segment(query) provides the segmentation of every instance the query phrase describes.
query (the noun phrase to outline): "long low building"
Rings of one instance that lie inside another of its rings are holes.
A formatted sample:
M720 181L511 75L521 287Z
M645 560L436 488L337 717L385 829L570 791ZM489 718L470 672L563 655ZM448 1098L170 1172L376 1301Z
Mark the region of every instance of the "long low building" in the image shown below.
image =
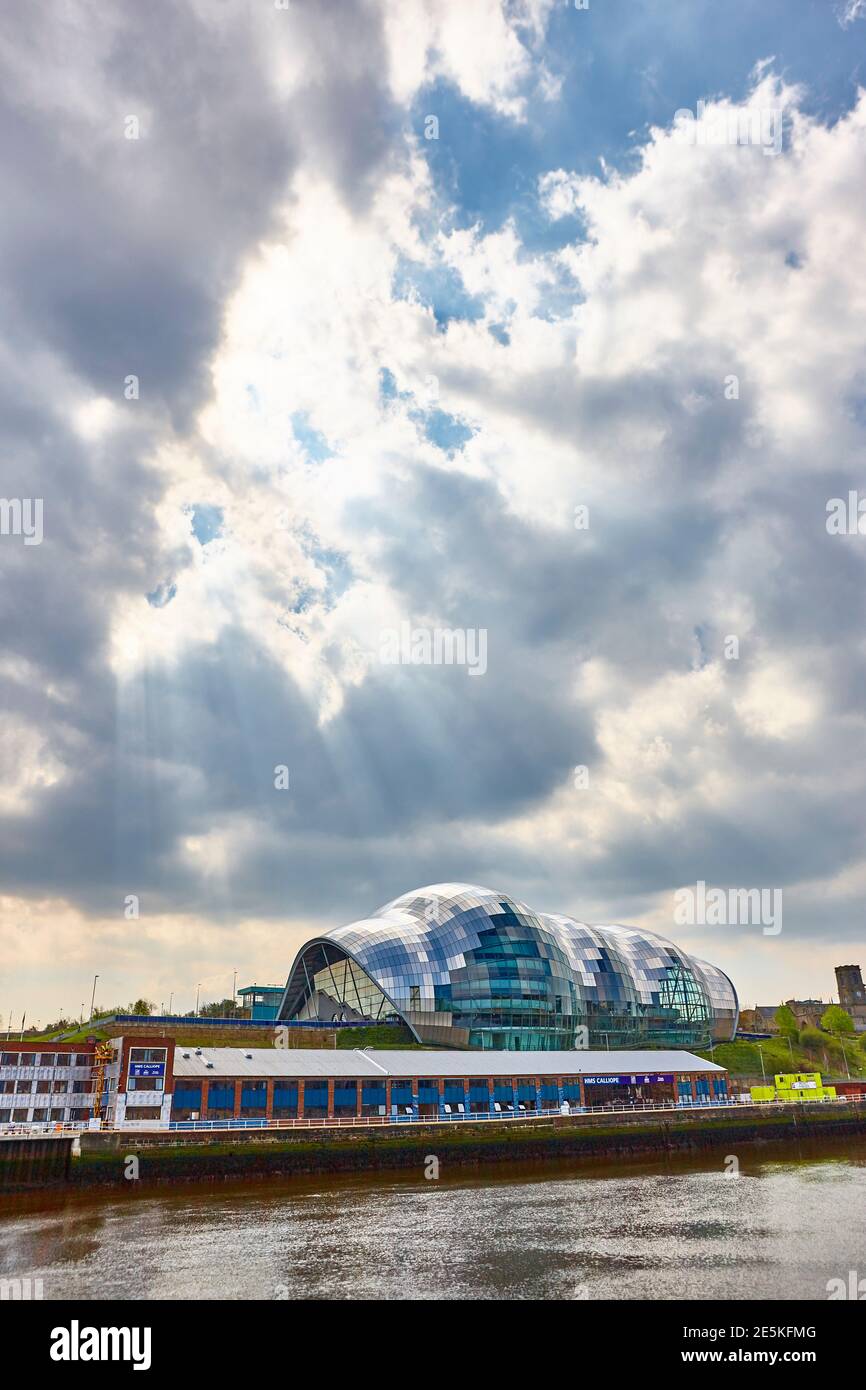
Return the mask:
M488 1052L393 1050L359 1051L214 1048L176 1051L173 1067L174 1091L171 1112L172 1120L382 1117L401 1118L556 1110L563 1106L592 1106L627 1100L665 1100L689 1104L728 1097L727 1070L684 1051L588 1051Z
M248 1048L240 1047L177 1047L173 1038L155 1035L118 1037L103 1043L55 1044L50 1052L32 1043L6 1043L0 1066L0 1124L103 1121L110 1125L164 1126L171 1121L227 1121L365 1117L410 1118L542 1111L623 1101L663 1100L687 1105L728 1097L728 1077L725 1068L684 1051L548 1051L526 1052Z

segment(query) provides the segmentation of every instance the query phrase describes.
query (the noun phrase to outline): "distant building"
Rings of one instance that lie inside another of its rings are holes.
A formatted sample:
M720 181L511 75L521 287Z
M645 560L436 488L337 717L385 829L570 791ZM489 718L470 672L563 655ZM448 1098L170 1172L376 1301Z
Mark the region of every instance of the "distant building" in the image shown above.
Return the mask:
M250 1018L255 1021L270 1021L276 1019L278 1008L284 992L284 985L259 986L255 984L237 990L244 1008L250 1009Z
M776 1004L768 1006L756 1006L751 1009L741 1009L738 1026L738 1034L750 1032L761 1033L775 1033L779 1031L775 1019L775 1015L780 1005Z
M859 965L844 965L835 968L835 972L840 1006L850 1014L856 1031L866 1033L866 990Z
M454 1119L649 1102L686 1106L726 1102L729 1094L726 1068L682 1050L484 1052L395 1050L301 1049L177 1046L173 1037L116 1037L104 1043L54 1044L50 1052L35 1051L34 1044L6 1043L0 1058L0 1130L18 1125L102 1122L111 1128L165 1129L170 1122L193 1123L202 1120L238 1125L284 1120L332 1121Z
M790 999L785 1002L792 1012L800 1029L807 1027L820 1027L822 1018L829 1004L821 1000L810 999L800 1000Z
M739 1002L733 984L719 968L687 954L676 944L648 931L619 925L587 925L564 915L539 913L499 891L464 883L436 884L407 893L362 920L334 928L304 944L296 957L278 1010L280 1022L341 1020L386 1023L403 1022L418 1042L475 1050L548 1051L591 1048L700 1047L735 1037Z

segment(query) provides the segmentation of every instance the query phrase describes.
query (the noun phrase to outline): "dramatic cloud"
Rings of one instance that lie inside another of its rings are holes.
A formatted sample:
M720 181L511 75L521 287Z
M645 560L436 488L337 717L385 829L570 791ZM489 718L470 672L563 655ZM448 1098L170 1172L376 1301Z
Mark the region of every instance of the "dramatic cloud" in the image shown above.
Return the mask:
M845 87L832 111L813 106L807 57L786 63L742 42L725 89L692 75L694 122L683 116L683 75L666 61L604 117L620 131L616 163L606 132L562 128L594 65L617 74L617 49L647 42L597 15L536 3L184 3L96 7L81 0L52 15L24 6L0 38L5 214L0 227L3 497L44 499L44 541L2 535L0 948L15 988L50 1007L79 1007L60 982L101 956L107 995L170 994L174 978L211 980L221 996L233 969L281 978L307 929L354 917L420 883L453 880L486 883L583 919L639 921L722 965L749 992L831 992L831 965L862 943L865 652L861 605L866 537L828 532L827 503L861 484L866 427L866 210L866 94ZM784 932L772 943L755 928L674 928L673 890L696 881L784 889ZM487 668L382 662L383 632L485 633ZM471 210L461 196L481 131L489 132L491 174L475 175ZM59 970L47 988L32 956L35 941ZM657 15L659 45L690 39ZM833 43L851 42L828 9ZM803 964L820 953L820 988Z

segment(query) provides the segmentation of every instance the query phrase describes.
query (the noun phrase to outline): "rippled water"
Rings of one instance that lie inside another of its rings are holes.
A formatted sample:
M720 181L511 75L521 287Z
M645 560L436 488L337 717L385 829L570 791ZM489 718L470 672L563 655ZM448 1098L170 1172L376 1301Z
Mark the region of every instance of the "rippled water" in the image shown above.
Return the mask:
M827 1299L827 1279L866 1272L866 1143L852 1141L783 1155L741 1156L740 1176L725 1178L722 1158L600 1168L561 1163L443 1174L437 1182L418 1175L329 1178L174 1189L166 1192L7 1201L0 1223L0 1274L43 1279L44 1298L284 1298L375 1299L610 1298L623 1299L714 1298Z

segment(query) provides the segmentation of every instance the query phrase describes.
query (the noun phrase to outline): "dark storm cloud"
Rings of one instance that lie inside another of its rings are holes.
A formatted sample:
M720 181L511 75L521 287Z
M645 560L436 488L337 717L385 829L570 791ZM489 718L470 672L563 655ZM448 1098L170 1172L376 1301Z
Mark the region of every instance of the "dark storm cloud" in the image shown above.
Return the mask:
M146 762L165 751L145 715L143 729L126 729L106 651L111 602L125 592L139 600L189 563L188 550L167 551L153 518L165 481L150 463L157 447L185 436L207 394L227 296L238 281L245 257L273 230L299 155L325 170L348 203L363 201L388 145L380 22L367 4L258 6L155 1L146 5L71 4L57 11L24 5L5 15L0 92L0 174L5 192L0 244L5 351L0 378L0 493L45 499L45 542L37 548L5 543L0 558L5 666L0 681L5 712L35 722L48 757L63 767L62 785L40 794L34 810L4 822L3 881L7 891L54 892L105 906L119 883L155 882L178 838L230 805L249 806L260 793L240 748L235 764L216 755L236 722L215 693L225 676L193 665L186 679L196 686L187 727L208 729L212 745L169 748L166 766ZM73 429L70 408L104 396L126 416L103 443ZM274 87L272 58L298 49L305 55L304 91L288 100ZM192 873L176 868L164 901L193 892ZM281 717L299 715L297 697L285 688L276 706ZM127 375L139 377L140 400L124 399ZM178 692L154 691L182 705L189 695L181 675ZM140 121L139 139L125 139L130 115ZM187 775L186 756L202 764ZM252 660L251 681L263 674Z

